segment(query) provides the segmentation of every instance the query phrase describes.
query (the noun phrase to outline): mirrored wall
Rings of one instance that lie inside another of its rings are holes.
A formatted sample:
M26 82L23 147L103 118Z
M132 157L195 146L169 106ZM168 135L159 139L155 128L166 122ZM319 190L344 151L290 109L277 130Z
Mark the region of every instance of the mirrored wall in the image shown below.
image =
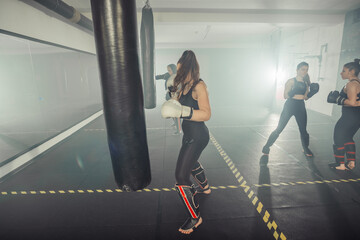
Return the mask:
M81 121L96 112L102 109L101 94L97 60L95 55L76 51L48 44L41 43L22 38L0 33L0 165L17 155L39 144Z

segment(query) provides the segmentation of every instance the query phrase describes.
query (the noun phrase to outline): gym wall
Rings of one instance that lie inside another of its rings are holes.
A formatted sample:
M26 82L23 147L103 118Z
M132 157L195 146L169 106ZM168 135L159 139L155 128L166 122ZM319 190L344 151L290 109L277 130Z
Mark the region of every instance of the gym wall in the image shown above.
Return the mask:
M0 4L0 79L1 83L0 94L0 165L11 160L15 156L20 154L71 127L89 116L102 109L102 104L97 60L94 54L95 50L94 40L92 35L46 14L20 1L2 0Z

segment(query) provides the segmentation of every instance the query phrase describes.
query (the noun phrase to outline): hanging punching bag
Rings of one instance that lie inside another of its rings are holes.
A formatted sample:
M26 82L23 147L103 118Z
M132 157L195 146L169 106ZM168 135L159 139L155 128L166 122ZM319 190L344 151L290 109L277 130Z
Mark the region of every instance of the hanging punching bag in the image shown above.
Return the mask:
M100 72L105 119L107 131L109 147L115 179L119 187L126 191L133 191L141 189L147 186L151 180L150 168L143 103L143 97L138 55L138 46L136 10L135 0L91 0L91 4L94 28L94 32L99 68Z
M154 70L154 50L155 48L153 14L152 9L147 2L142 10L142 14L140 34L142 67L144 91L144 103L146 109L151 109L156 107L156 88Z

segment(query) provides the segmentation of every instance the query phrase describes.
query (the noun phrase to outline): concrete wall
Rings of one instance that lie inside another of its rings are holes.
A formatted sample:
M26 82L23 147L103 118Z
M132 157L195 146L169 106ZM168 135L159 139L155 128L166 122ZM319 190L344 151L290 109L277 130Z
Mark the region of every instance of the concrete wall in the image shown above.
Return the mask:
M338 77L338 68L339 62L343 28L343 24L338 24L333 26L319 27L312 27L306 30L297 33L291 36L283 37L281 41L281 47L280 52L278 73L277 96L283 102L283 95L284 85L288 79L296 76L296 67L298 63L304 61L309 63L309 75L312 82L316 82L320 84L320 92L306 102L307 108L330 116L334 105L326 103L326 98L329 92L336 88L336 81Z
M344 64L351 62L356 58L360 58L360 8L357 9L346 14L343 32L342 37L342 42L340 54L339 64L337 70L338 72L336 80L336 89L340 91L346 83L340 76L340 72L341 72ZM333 114L332 112L334 118L338 118L341 114L341 108L337 106L333 108Z
M247 49L237 48L233 49L229 48L223 49L209 49L204 48L200 49L192 49L195 53L200 66L200 76L206 83L208 87L210 101L212 106L226 107L233 106L243 106L254 105L268 107L273 97L273 90L275 86L275 69L273 63L273 51L269 48L259 48ZM185 49L160 49L156 51L156 74L162 74L166 72L166 66L171 63L176 64L178 60ZM161 105L164 100L164 81L157 80L157 105Z

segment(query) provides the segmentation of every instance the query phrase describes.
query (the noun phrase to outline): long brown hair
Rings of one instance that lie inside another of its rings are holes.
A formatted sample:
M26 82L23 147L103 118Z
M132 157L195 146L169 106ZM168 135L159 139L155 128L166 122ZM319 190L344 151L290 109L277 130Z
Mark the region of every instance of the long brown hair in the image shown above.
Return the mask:
M303 79L303 81L308 85L306 86L310 86L311 83L310 78L308 74L306 74Z
M181 84L181 88L179 92L183 92L186 86L185 81L190 72L192 80L194 81L192 85L196 85L199 80L200 76L199 71L199 65L196 59L194 52L190 50L185 50L177 63L181 65L177 71L176 76L174 80L174 88L175 92Z

